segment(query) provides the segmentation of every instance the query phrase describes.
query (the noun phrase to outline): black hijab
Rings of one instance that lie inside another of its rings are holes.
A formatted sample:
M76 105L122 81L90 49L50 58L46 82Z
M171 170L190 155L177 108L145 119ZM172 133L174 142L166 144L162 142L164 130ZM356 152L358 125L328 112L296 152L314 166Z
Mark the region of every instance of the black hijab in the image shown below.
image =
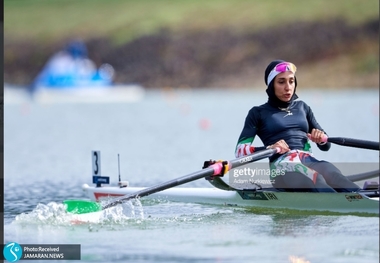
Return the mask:
M280 63L285 62L284 60L273 60L267 67L265 71L265 83L268 87L267 86L266 92L268 95L268 103L271 105L275 107L286 108L290 106L298 97L296 94L297 80L295 76L295 87L294 92L291 98L288 102L281 101L275 94L274 89L274 81L275 77L270 83L267 83L267 79L270 73L275 66Z

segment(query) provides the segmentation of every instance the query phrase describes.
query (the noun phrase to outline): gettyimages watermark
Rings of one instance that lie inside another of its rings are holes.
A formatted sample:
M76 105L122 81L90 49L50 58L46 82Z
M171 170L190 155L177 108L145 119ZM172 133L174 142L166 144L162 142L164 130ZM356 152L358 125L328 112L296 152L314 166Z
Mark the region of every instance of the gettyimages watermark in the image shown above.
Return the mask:
M78 244L42 244L44 245L36 244L19 244L15 242L10 242L5 244L3 250L3 260L6 260L10 262L15 262L21 260L81 260L81 246Z
M299 164L291 164L294 166L294 170L290 171L289 167L285 164L281 167L270 166L268 162L265 163L261 162L255 162L231 169L228 173L229 181L229 185L237 189L245 189L276 188L289 188L285 180L296 180L300 176L308 176L311 170L305 171L306 166ZM334 170L349 178L360 187L363 187L364 180L369 181L378 181L379 169L379 163L330 163L338 170ZM314 170L312 169L311 175L318 170L317 165Z
M229 184L234 187L238 189L247 189L256 188L259 186L270 187L274 182L274 178L278 176L284 176L286 171L282 169L277 169L269 167L269 163L251 163L240 167L231 169L229 172Z

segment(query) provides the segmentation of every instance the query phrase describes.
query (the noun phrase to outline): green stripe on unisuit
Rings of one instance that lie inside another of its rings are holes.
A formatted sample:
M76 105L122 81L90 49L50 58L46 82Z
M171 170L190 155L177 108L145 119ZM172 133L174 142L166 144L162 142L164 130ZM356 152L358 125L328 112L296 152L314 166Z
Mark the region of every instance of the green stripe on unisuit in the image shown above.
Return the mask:
M245 139L238 142L238 144L252 143L254 139L254 137L250 137L250 138Z
M311 146L309 141L307 141L304 146L304 149L302 150L309 152L311 152Z
M251 138L244 139L238 142L235 148L236 149L238 145L248 143L252 143L254 139L254 137L249 137Z

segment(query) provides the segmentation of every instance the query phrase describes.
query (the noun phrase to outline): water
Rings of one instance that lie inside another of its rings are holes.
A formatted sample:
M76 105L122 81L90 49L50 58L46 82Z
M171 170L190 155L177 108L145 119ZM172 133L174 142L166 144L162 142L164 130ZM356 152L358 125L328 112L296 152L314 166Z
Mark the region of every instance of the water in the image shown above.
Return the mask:
M128 180L133 186L149 186L199 170L206 159L234 159L234 148L248 109L267 100L263 90L187 90L179 92L170 90L158 90L149 92L144 100L137 103L101 104L72 104L38 105L28 103L4 105L4 172L5 176L4 215L4 239L6 243L12 241L24 244L81 244L82 262L333 262L379 262L379 217L319 215L261 211L249 211L237 208L143 200L125 204L104 215L99 222L88 224L72 224L70 216L65 213L61 202L66 199L76 198L87 199L80 187L84 183L91 184L91 150L101 150L101 175L111 176L111 184L116 184L118 176L117 154L120 154L120 172L122 180ZM314 91L299 91L299 96L311 106L318 121L331 137L348 137L378 141L379 129L378 91L349 90L337 91ZM351 148L334 145L329 152L321 152L314 146L315 157L336 162L367 162L378 163L378 152ZM191 187L210 187L205 180L199 180L185 185ZM261 145L259 140L254 144Z

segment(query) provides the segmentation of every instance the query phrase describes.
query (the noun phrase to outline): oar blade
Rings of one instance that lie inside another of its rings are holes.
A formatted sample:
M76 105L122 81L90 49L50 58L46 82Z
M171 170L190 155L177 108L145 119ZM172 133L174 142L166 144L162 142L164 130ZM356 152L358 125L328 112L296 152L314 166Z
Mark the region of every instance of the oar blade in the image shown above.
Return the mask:
M90 201L82 200L66 200L63 202L66 206L66 211L75 214L82 214L86 213L97 212L102 210L102 206L99 203Z

